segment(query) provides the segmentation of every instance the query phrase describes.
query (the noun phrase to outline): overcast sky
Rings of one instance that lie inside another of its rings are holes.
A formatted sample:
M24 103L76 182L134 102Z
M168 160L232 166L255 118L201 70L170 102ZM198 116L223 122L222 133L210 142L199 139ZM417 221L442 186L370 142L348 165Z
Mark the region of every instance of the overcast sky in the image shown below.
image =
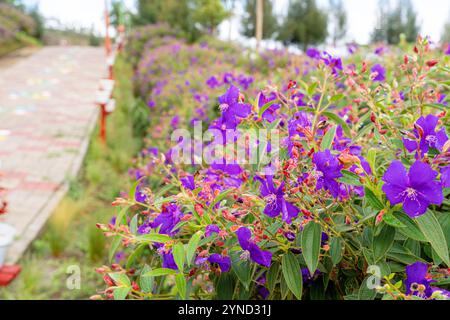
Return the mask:
M101 33L103 30L103 20L104 0L25 0L27 4L39 3L40 9L44 16L48 18L56 18L65 24L70 25L84 26L88 28L92 26ZM348 29L347 40L354 40L360 43L367 43L376 22L377 4L379 0L344 0L348 15ZM439 40L445 23L450 17L450 0L412 0L417 12L422 35L428 35L434 40ZM288 0L272 0L277 13L282 13L286 11ZM232 35L234 39L238 36L240 26L237 19L233 20ZM133 8L134 0L124 0L128 7ZM317 0L321 6L325 7L329 0ZM228 33L228 27L225 22L221 29L223 33ZM397 0L391 0L394 4ZM238 15L242 13L237 11Z

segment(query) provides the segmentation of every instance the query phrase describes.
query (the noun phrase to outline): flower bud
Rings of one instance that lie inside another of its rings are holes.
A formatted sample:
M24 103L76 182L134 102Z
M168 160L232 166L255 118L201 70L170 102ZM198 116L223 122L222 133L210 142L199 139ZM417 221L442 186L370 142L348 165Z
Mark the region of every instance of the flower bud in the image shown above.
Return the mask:
M431 68L438 64L438 61L434 59L428 61L427 60L426 65Z

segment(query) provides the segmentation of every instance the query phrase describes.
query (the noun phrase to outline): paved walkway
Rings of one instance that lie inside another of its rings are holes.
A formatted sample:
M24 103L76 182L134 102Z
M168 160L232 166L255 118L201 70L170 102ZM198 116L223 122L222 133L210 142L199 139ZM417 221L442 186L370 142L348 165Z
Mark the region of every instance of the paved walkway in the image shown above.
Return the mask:
M58 203L67 190L67 182L78 172L88 145L89 136L97 118L98 110L94 103L96 90L100 78L106 74L104 51L99 48L77 47L45 47L27 58L9 67L0 67L0 171L4 174L0 180L1 185L7 189L8 212L0 221L11 224L17 229L18 239L7 255L10 263L16 262L37 235Z

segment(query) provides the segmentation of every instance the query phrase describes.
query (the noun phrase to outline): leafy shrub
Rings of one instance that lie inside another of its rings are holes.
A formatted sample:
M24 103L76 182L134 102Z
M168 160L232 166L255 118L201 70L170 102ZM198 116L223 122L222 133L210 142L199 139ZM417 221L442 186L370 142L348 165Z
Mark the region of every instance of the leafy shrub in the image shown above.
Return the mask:
M407 52L385 48L382 53L377 47L374 53L359 49L344 60L313 49L300 58L283 52L267 52L253 59L243 58L244 52L226 55L205 45L187 45L181 42L166 44L142 55L135 78L140 96L148 102L150 110L148 138L130 173L136 183L127 195L117 199L113 204L122 208L112 223L97 226L111 238L110 260L119 251L124 257L123 262L99 268L107 286L103 293L104 298L162 299L166 298L223 299L444 299L450 296L444 287L448 285L449 250L450 164L447 104L449 61L440 50L433 50L427 40L419 38L415 48ZM221 132L225 142L199 142L204 146L236 146L247 153L256 148L266 151L276 149L276 144L265 144L263 140L247 141L225 136L225 128L241 135L245 129L270 130L280 136L278 154L268 163L242 163L227 157L224 163L191 162L179 163L173 161L174 144L170 134L174 128L192 128L195 120L201 120ZM251 84L238 75L251 69ZM196 119L195 108L202 110L202 116Z

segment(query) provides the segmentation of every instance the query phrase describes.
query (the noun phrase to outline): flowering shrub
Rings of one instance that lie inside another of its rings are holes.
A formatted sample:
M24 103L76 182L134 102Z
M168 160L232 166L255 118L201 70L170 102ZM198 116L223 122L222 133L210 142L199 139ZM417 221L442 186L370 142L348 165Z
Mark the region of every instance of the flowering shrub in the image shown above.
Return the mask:
M449 212L450 162L446 92L448 88L448 58L432 48L426 39L419 39L414 49L406 53L376 49L376 54L368 54L359 48L352 48L352 54L344 61L327 53L311 49L305 57L267 58L276 53L265 53L255 59L246 58L234 50L231 56L206 45L166 44L143 55L137 70L136 83L140 96L147 101L151 116L147 145L129 172L136 182L128 194L113 202L122 209L109 225L97 225L112 239L110 257L116 263L98 269L108 286L102 293L105 298L166 299L370 299L447 299L450 293L444 289L448 283L450 220ZM191 136L200 120L207 123L199 133L215 132L215 139L196 139ZM262 61L270 61L261 73L255 66ZM171 135L174 128L184 129L185 136ZM199 150L214 150L212 160ZM189 156L177 157L180 147ZM248 132L256 132L258 139L252 139ZM269 132L269 137L263 140L261 132Z

